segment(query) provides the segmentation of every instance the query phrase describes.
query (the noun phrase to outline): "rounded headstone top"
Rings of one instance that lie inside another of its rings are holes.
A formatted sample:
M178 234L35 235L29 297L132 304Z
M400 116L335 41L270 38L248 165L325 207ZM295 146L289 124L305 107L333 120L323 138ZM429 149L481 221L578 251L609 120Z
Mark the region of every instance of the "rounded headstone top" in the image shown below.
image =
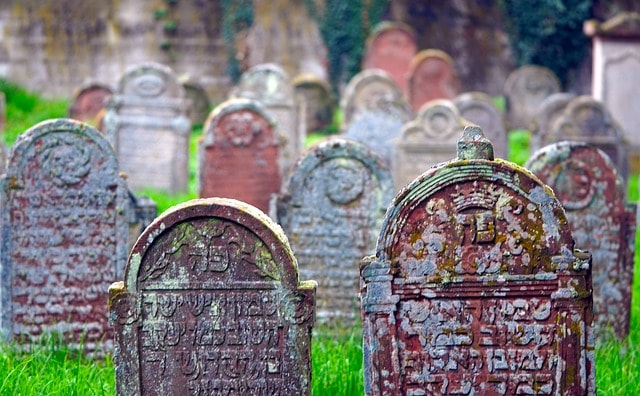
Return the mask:
M185 93L184 88L171 68L165 65L153 62L146 62L129 68L121 78L116 91L116 95L127 95L138 96L144 98L159 98L163 97L180 99L185 97Z

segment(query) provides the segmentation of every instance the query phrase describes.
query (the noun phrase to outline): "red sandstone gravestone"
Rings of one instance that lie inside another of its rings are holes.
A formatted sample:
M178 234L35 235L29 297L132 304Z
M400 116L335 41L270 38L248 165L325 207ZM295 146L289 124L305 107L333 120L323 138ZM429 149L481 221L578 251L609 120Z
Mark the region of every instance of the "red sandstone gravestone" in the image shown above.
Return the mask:
M590 255L576 250L563 209L549 188L522 167L494 158L491 144L477 127L467 127L458 143L458 159L431 169L398 194L389 208L378 238L376 256L365 259L361 266L361 305L363 320L365 391L367 395L483 394L487 395L539 394L572 395L595 394L594 349L592 332Z
M621 340L628 336L629 330L630 310L634 262L636 219L636 205L625 203L626 191L623 179L619 175L609 157L603 151L583 143L573 142L561 142L544 147L535 153L524 166L529 169L553 189L564 208L572 229L572 234L579 247L587 249L593 255L593 271L594 309L596 333L599 339L606 340L613 336Z
M125 273L124 282L114 283L109 291L110 317L116 333L115 361L117 395L198 395L202 394L247 395L310 395L311 389L310 346L314 314L315 281L299 282L296 262L283 231L262 212L249 205L231 199L199 199L174 207L154 221L143 234L132 251Z
M105 306L108 287L112 280L122 276L126 260L130 207L126 184L120 176L115 155L109 143L97 130L83 123L66 119L57 119L40 123L20 135L11 152L6 175L2 178L2 254L0 302L2 336L6 339L33 340L47 333L61 333L67 344L75 348L82 344L85 350L92 352L103 346L108 348L112 345Z
M411 64L409 73L408 100L414 112L417 112L426 103L432 100L439 99L445 99L452 100L460 93L460 82L455 69L455 65L453 59L446 53L440 50L432 49L427 49L419 52L414 58Z
M79 89L74 96L74 100L69 109L68 114L69 118L75 119L81 121L87 122L97 127L99 126L99 114L105 110L106 106L106 101L113 93L112 89L104 85L96 83L91 83Z
M279 156L279 142L276 136L274 121L265 112L262 106L257 102L244 99L232 99L221 104L212 111L204 127L204 136L199 146L199 157L200 197L223 197L234 198L251 204L266 212L268 211L271 194L280 192L281 184L280 168L278 164Z

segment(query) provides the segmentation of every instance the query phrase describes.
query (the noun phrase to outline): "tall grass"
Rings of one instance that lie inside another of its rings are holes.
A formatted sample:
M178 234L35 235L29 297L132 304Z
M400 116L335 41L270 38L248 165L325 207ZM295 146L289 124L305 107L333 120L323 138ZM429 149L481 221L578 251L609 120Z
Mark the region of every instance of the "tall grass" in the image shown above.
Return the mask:
M114 367L110 357L92 360L72 351L54 338L48 338L42 343L30 346L26 351L12 343L0 344L0 395L113 395L115 391ZM363 394L362 330L360 326L338 332L326 327L316 327L312 343L313 395L346 396ZM622 342L612 342L596 346L596 379L599 395L636 395L640 386L640 250L636 248L636 267L634 281L630 336ZM8 82L0 80L0 91L4 91L7 99L7 124L4 139L11 145L17 135L39 122L51 118L65 117L69 102L60 100L44 100ZM162 191L150 190L140 191L158 203L159 213L176 204L195 197L197 193L197 142L202 133L202 126L196 126L192 134L191 145L189 190L185 194L171 196ZM516 131L509 136L509 158L520 165L529 157L529 134L525 131ZM638 180L635 174L629 181L628 196L630 201L638 201ZM640 238L636 239L636 247L640 247Z

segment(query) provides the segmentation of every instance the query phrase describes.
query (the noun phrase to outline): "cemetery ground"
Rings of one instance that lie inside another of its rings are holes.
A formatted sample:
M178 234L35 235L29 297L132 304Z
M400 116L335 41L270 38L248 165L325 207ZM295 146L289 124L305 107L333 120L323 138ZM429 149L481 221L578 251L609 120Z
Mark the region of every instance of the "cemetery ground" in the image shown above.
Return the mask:
M0 345L0 395L115 395L114 365L110 356L93 360L66 347L60 340L51 337L36 345L32 345L25 349L13 343ZM361 344L362 330L359 326L344 330L338 330L317 326L314 330L312 349L312 367L313 395L363 395L362 348ZM640 264L636 264L631 315L631 329L628 338L622 342L613 341L596 347L596 378L598 395L635 395L640 387ZM4 138L8 145L12 144L17 136L38 122L48 119L66 116L68 102L59 100L44 100L13 85L0 80L0 91L5 92L7 100L7 123ZM202 132L202 125L196 125L193 129L191 141L190 176L189 193L177 196L172 196L159 191L147 190L139 192L157 201L159 214L173 205L196 197L197 140ZM524 163L528 156L528 135L523 130L510 133L510 159L519 164ZM629 201L638 201L637 183L638 175L633 175L629 180ZM636 238L636 263L640 263L640 239Z

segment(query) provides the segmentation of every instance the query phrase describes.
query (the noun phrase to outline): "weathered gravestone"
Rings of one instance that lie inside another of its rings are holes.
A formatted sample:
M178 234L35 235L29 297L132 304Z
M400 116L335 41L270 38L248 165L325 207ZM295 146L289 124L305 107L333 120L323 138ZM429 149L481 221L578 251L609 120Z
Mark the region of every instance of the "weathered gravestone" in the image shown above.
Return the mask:
M335 102L330 85L325 81L313 75L307 74L302 74L295 77L293 83L295 88L296 96L300 98L299 103L304 108L305 120L306 132L309 133L325 129L332 121Z
M385 211L393 196L391 177L389 171L378 156L359 143L340 138L333 138L324 141L309 149L297 164L284 194L276 200L274 217L281 225L289 238L303 278L316 280L319 284L316 302L317 308L316 313L319 321L338 326L349 326L354 324L357 317L358 265L361 258L374 252L376 235Z
M440 50L434 49L427 49L419 52L414 58L411 64L409 74L408 99L413 111L416 112L426 103L432 100L441 99L453 100L460 92L460 82L455 69L455 65L453 59L446 53Z
M365 259L361 266L361 306L363 318L365 393L371 395L481 394L486 395L542 394L569 395L595 394L594 349L592 330L590 255L576 250L563 209L551 190L529 172L515 164L494 159L491 145L477 127L467 127L458 145L458 158L428 171L397 196L389 208L378 238L376 256Z
M493 143L494 151L494 155L499 158L507 158L508 151L507 134L503 115L493 102L492 98L484 92L467 92L457 96L453 101L459 111L462 118L476 125L481 127L486 137Z
M533 118L529 129L531 132L530 147L530 151L533 152L543 147L540 141L542 136L548 134L558 118L561 116L567 106L576 96L576 95L569 93L556 93L549 96L542 101L538 107Z
M635 172L640 171L640 133L635 131L640 120L640 99L638 95L640 88L640 80L629 76L637 76L640 72L640 13L634 12L623 12L610 19L601 23L594 20L586 21L584 27L585 33L593 38L593 66L592 91L594 98L602 102L610 111L615 120L620 123L627 139L630 144L631 154L631 163Z
M74 120L58 119L43 122L24 132L15 143L10 155L6 174L1 181L2 214L0 316L2 334L5 339L15 339L28 342L48 333L61 333L67 344L75 348L81 345L89 352L112 346L105 305L108 287L114 278L122 278L127 255L129 199L126 184L120 176L115 154L108 141L94 128Z
M113 93L112 89L103 84L97 83L90 83L78 89L74 96L73 102L69 108L68 113L69 118L89 123L98 128L100 113L104 111L106 107L106 101Z
M618 175L615 166L604 152L586 144L575 142L561 142L544 147L536 152L524 166L529 169L553 189L564 208L577 246L588 250L593 256L593 280L594 320L597 336L603 340L616 336L620 341L628 335L634 262L636 219L636 204L625 203L626 191L622 178Z
M189 116L192 124L203 124L206 120L210 111L210 107L211 105L206 91L203 86L193 79L186 77L181 82L184 89L186 97L190 100L190 111Z
M505 83L504 89L504 93L506 101L506 112L508 129L526 129L530 128L531 122L539 106L545 98L553 94L561 91L560 83L556 75L549 69L541 66L529 65L525 65L514 70L508 77Z
M107 112L104 119L105 134L114 146L121 169L128 174L128 183L131 188L138 189L150 187L174 193L186 191L188 180L188 149L191 126L187 116L189 108L184 89L170 69L162 65L150 63L134 67L122 77L115 93L107 102Z
M434 100L422 107L416 118L402 127L401 135L395 142L395 148L392 166L394 184L396 191L408 184L430 167L437 164L448 160L455 156L455 145L459 136L465 125L465 120L461 118L460 114L453 102L446 100Z
M576 141L588 143L602 150L611 158L622 178L626 181L628 172L628 161L627 146L624 140L624 134L619 125L611 116L607 108L601 103L590 96L577 96L568 103L564 110L557 118L549 130L539 135L539 141L543 146L562 141Z
M362 69L381 69L388 73L402 92L406 92L410 65L417 51L416 35L411 27L402 23L385 21L377 25L370 34L367 40L365 53L362 64Z
M269 202L272 194L280 192L282 180L278 163L279 155L279 142L275 135L274 121L265 112L262 106L257 102L244 99L231 99L217 106L210 115L204 127L204 136L199 145L199 197L221 197L234 198L253 205L266 212L269 210Z
M364 143L381 157L389 168L393 157L393 142L399 135L404 124L413 118L412 113L398 88L386 73L380 70L369 69L364 71L353 77L346 88L341 105L344 115L342 127L346 138Z
M109 290L110 320L115 330L116 391L118 395L272 395L276 394L309 395L311 391L310 345L314 314L315 281L299 282L296 260L280 227L256 208L235 200L215 198L190 201L167 211L145 230L132 252L125 271L124 282L114 283Z
M259 102L264 108L276 121L276 134L283 137L284 143L280 151L280 163L283 177L287 174L301 153L306 137L306 128L301 125L298 105L295 101L295 95L293 83L283 68L275 64L268 63L255 66L243 73L240 80L230 94L230 98L244 98Z

